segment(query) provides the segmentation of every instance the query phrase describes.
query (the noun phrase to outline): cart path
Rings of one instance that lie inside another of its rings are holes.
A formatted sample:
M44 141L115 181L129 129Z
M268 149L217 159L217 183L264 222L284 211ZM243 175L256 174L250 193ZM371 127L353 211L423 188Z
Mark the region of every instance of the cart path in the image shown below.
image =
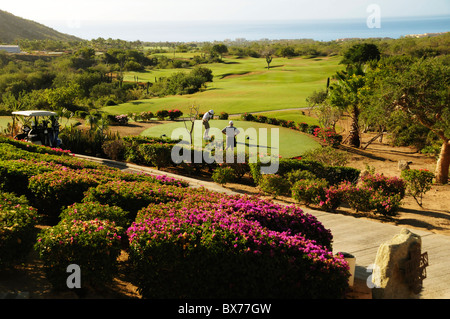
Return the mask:
M326 228L330 229L333 236L333 252L347 252L353 254L356 258L356 266L355 277L365 281L371 276L370 266L374 263L378 248L383 243L388 241L401 232L402 227L345 215L329 213L310 209L302 209L308 213L315 216ZM408 229L422 238L422 252L427 252L429 260L429 265L426 269L427 275L423 282L423 289L418 298L423 299L450 299L450 236L442 235L415 229ZM239 194L214 183L161 171L147 167L104 159L95 158L82 155L75 156L132 172L143 172L151 174L163 175L187 181L191 187L204 187L213 191L232 195Z

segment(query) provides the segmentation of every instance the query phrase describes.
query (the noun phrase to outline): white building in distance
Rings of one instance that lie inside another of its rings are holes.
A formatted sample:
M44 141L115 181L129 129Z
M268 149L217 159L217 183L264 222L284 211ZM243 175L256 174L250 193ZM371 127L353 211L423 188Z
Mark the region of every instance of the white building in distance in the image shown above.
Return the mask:
M17 45L0 45L0 51L6 51L8 53L21 53L20 47Z

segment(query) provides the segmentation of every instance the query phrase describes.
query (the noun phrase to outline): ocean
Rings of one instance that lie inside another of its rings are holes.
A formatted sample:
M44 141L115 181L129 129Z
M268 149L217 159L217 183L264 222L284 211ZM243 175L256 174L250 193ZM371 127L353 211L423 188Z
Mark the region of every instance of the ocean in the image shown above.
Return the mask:
M67 21L63 24L52 26L56 30L90 40L100 37L133 41L137 40L153 42L186 42L219 41L240 39L253 40L267 39L271 40L286 39L312 39L318 41L331 41L344 38L397 38L412 34L437 33L450 31L450 16L434 16L432 17L388 18L381 18L378 26L369 27L367 19L312 21L187 21L174 21L156 22L146 21L126 23L101 23L78 21Z

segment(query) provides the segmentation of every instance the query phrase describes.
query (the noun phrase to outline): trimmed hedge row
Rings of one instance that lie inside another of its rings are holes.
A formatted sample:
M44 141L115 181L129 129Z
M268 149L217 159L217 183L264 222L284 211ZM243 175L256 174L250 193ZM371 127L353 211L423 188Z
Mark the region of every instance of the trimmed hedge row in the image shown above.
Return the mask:
M130 246L130 258L134 266L140 294L147 298L341 298L347 285L348 265L340 256L334 256L328 248L319 244L320 240L330 245L331 235L313 216L304 215L296 206L284 207L256 198L246 197L214 196L210 197L205 194L190 194L183 198L183 206L170 202L158 205L151 205L139 212L135 222L128 230Z
M38 222L39 216L36 209L30 206L25 196L17 196L11 193L0 192L0 268L7 267L23 260L28 254L36 239L36 233L35 226Z

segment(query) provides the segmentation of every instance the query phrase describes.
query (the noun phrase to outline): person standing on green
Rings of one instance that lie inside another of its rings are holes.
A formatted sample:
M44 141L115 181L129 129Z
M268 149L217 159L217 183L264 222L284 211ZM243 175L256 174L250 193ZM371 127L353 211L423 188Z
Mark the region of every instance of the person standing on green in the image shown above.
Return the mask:
M235 146L236 147L237 144L236 137L240 132L237 128L234 127L234 125L233 121L229 121L229 126L225 127L222 131L222 133L226 135L226 150L230 147L233 151Z
M209 140L211 139L208 134L210 129L209 120L213 118L214 112L213 110L210 110L204 114L202 120L203 124L205 128L204 136L204 140L208 141Z

